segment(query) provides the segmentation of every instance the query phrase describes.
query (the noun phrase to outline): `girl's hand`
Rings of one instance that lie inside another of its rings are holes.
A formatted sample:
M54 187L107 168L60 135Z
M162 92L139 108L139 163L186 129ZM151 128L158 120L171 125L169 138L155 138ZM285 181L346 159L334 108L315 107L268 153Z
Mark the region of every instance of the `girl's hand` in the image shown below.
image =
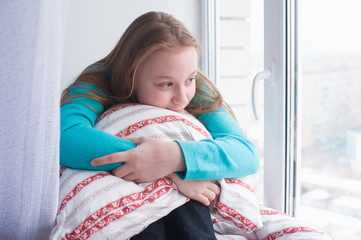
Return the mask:
M184 181L180 179L174 173L169 175L170 179L176 184L180 192L184 194L186 196L194 200L198 201L206 206L209 206L214 199L219 195L221 191L220 187L217 182L218 181L206 180L186 180Z
M91 163L94 166L121 162L125 163L111 172L116 176L129 181L133 181L137 183L150 182L166 176L171 173L185 170L185 165L182 151L178 143L171 141L161 141L146 137L142 137L138 138L128 138L126 139L137 144L137 147L127 151L110 154L93 160Z

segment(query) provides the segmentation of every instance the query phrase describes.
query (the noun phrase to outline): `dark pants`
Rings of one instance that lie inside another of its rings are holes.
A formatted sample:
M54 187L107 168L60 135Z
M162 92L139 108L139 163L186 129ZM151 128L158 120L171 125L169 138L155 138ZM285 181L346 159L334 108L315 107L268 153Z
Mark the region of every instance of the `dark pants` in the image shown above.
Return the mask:
M194 200L190 200L189 202L181 206L174 210L166 216L151 224L143 231L139 234L131 238L131 240L175 240L179 239L186 240L216 240L212 223L209 211L209 208L198 202Z

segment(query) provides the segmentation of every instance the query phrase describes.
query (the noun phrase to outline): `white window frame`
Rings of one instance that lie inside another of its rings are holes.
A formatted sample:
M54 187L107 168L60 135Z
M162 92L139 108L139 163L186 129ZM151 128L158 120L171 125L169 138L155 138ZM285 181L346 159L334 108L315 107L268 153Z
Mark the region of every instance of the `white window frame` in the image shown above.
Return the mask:
M219 85L220 83L219 61L220 55L219 26L219 0L201 0L201 31L202 51L201 68L203 73L205 73L215 84Z
M264 38L265 42L264 53L264 68L272 71L272 78L265 81L264 88L265 93L264 114L265 129L264 156L264 190L265 188L264 201L265 205L285 212L292 215L295 215L299 192L297 177L297 165L300 160L300 148L297 146L300 141L300 117L296 115L300 112L299 78L296 70L299 63L297 52L297 0L274 0L272 1L264 0Z
M297 115L300 111L299 79L297 69L299 64L297 52L297 0L264 0L264 72L272 74L259 74L270 79L265 79L264 88L264 190L264 205L285 212L291 215L295 215L296 207L299 197L299 189L297 167L300 162L300 147L296 147L300 141L301 118ZM218 27L218 10L217 0L203 0L201 4L202 14L202 44L204 48L202 58L202 70L219 84L218 58L219 54Z

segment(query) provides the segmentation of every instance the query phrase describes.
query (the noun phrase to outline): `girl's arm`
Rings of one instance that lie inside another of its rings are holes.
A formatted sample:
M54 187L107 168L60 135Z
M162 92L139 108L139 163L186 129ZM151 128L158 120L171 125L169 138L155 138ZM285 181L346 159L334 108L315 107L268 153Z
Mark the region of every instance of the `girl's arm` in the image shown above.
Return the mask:
M258 157L253 144L247 139L229 113L223 109L210 113L201 115L199 118L212 135L215 140L203 140L199 142L180 142L164 148L160 145L170 143L156 142L152 140L147 140L143 143L138 143L138 147L134 149L136 144L101 131L94 128L95 121L103 110L102 104L87 97L78 97L61 107L60 163L65 166L78 169L101 170L111 171L125 162L127 163L116 169L122 175L139 182L154 180L167 175L178 168L178 175L183 179L215 179L227 177L239 177L255 173L258 168ZM74 87L71 91L72 95L90 92L82 87ZM90 165L90 161L96 158L101 159L95 167ZM141 168L141 174L132 174L131 172L140 172ZM139 157L134 162L134 156ZM131 149L134 151L125 151ZM91 110L88 106L96 111Z
M224 108L222 108L214 112L203 114L198 118L205 126L211 134L214 140L207 139L196 142L179 141L185 159L186 171L183 173L178 173L178 176L183 179L197 179L202 180L207 179L234 178L241 177L253 174L257 172L259 165L258 155L254 144L250 142L240 128L238 124Z
M121 163L97 166L95 167L90 165L90 161L95 158L101 157L109 154L134 148L136 145L131 142L112 135L94 128L95 122L101 112L103 112L103 105L96 101L86 97L80 97L72 100L72 102L64 104L61 108L61 123L60 146L60 163L61 165L77 169L100 170L109 171L123 164ZM88 93L90 91L80 86L71 88L71 95ZM95 88L88 84L86 86L95 89Z

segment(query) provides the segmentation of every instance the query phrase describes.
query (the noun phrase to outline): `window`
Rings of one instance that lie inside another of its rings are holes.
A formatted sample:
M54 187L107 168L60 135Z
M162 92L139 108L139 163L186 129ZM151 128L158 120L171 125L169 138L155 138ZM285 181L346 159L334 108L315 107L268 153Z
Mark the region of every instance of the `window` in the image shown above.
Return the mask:
M334 0L321 0L317 1L301 1L299 8L301 15L300 22L302 37L300 43L301 54L302 92L302 122L301 179L301 194L299 214L301 218L318 226L331 235L336 239L358 239L361 233L361 93L361 32L358 25L361 21L361 17L357 10L361 7L360 1L354 0L338 1Z

